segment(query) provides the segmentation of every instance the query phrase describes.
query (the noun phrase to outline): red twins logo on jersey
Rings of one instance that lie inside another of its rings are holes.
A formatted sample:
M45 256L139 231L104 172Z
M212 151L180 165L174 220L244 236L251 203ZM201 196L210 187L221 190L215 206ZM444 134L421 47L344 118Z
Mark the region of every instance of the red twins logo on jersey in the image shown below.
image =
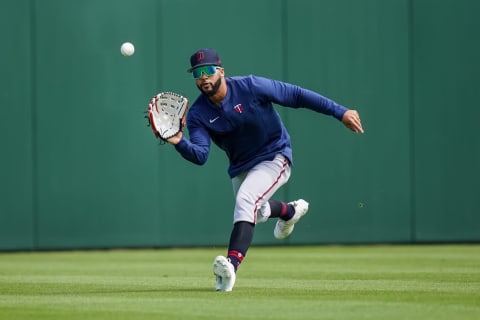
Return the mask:
M243 107L241 104L238 104L234 106L234 108L235 112L240 113L242 113L244 108Z

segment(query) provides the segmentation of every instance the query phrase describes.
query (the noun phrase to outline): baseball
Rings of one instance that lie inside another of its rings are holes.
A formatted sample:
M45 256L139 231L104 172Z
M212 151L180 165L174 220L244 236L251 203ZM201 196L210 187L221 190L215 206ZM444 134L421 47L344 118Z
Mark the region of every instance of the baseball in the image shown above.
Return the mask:
M135 49L133 44L129 42L126 42L121 45L121 52L123 56L132 56L134 53Z

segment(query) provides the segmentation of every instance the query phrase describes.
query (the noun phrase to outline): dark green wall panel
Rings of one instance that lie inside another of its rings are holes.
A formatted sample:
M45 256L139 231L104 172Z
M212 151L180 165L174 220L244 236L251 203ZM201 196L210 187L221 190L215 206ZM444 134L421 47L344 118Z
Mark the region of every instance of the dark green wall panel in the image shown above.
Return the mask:
M32 47L30 5L30 1L24 0L8 0L0 2L0 37L2 41L2 48L0 54L0 144L1 148L0 159L0 249L29 249L34 247L35 241L35 235L34 180L34 170L33 166L34 148L32 141L34 127L33 122L34 109L31 102L34 102L31 77L32 73Z
M414 100L414 121L415 139L414 143L415 165L415 187L416 239L420 241L468 241L480 239L480 211L477 204L480 192L480 146L477 120L480 116L478 105L480 94L478 88L480 76L480 43L477 38L480 22L477 15L480 11L480 2L473 0L455 0L435 1L414 1L413 19L415 55Z
M38 190L38 228L40 248L67 247L159 245L161 211L156 200L159 188L157 161L159 156L142 114L157 85L155 46L157 36L156 13L157 1L140 1L134 5L129 1L102 1L87 0L75 2L52 0L43 2L36 11L37 55L37 104L38 182L41 186ZM120 55L119 49L122 41L133 41L138 49L135 56L127 58Z
M288 54L287 72L289 81L317 91L348 107L358 109L361 114L366 132L362 135L355 135L334 118L302 110L289 111L289 125L293 142L295 164L291 187L296 196L303 196L311 202L310 212L302 223L302 231L293 239L305 242L313 241L322 242L400 242L409 241L411 236L410 193L409 134L408 130L409 114L409 68L408 7L406 1L317 1L302 0L288 3L289 14L287 40ZM393 121L387 121L387 115Z

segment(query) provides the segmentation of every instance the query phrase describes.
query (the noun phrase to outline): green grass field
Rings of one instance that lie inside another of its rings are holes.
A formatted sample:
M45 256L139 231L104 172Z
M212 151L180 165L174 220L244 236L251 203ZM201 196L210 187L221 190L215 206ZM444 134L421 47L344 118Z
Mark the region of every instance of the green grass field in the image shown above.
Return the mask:
M215 292L211 263L216 255L226 253L224 248L204 249L123 250L26 253L0 253L0 319L110 319L114 320L129 319L289 319L436 319L480 319L480 245L440 245L436 246L329 246L307 247L252 247L238 272L236 285L232 293Z

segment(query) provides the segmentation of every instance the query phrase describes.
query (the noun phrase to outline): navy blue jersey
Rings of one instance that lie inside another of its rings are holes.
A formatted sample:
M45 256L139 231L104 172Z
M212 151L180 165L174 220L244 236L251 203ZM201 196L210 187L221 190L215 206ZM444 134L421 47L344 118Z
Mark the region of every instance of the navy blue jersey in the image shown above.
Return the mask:
M229 160L228 173L232 178L265 160L273 160L276 154L284 154L293 165L291 144L289 135L280 117L274 108L272 104L295 108L307 108L327 115L331 115L340 120L348 109L321 95L295 85L251 75L242 77L226 77L227 90L225 99L221 103L221 107L212 103L205 94L201 94L191 106L187 115L187 126L190 139L183 138L174 148L186 159L196 164L203 165L207 160L212 141L225 152Z

